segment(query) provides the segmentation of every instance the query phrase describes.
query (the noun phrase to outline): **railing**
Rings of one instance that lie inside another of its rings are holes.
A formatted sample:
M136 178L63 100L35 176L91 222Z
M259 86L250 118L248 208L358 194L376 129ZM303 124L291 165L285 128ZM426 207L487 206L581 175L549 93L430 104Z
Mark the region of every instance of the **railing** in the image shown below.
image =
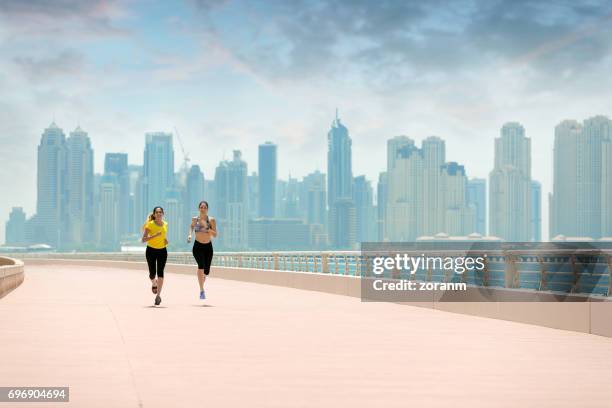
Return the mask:
M539 291L569 293L580 293L604 296L610 296L612 292L612 250L584 250L528 251L488 251L484 270L458 274L451 271L432 268L421 270L414 274L392 271L388 277L420 281L443 282L464 282L475 286L517 288ZM223 267L273 270L353 276L370 276L367 266L371 253L367 257L358 251L311 251L307 252L216 252L213 261L213 266ZM144 261L144 253L19 253L11 256L23 259L77 259L123 261ZM195 265L192 254L188 252L170 252L168 259L168 263ZM450 251L439 252L448 256Z

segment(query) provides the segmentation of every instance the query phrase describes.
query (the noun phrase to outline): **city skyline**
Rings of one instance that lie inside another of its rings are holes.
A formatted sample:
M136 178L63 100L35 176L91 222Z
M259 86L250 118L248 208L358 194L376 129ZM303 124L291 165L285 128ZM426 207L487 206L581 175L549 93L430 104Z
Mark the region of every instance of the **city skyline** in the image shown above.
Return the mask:
M78 240L78 234L82 234L80 231L76 236L74 230L75 228L87 231L87 226L74 223L78 222L82 223L79 219L79 212L75 213L73 202L91 202L91 197L84 196L82 192L77 194L77 192L87 188L87 186L83 185L82 176L77 176L82 180L75 185L79 188L75 191L74 185L75 181L72 181L75 176L71 175L75 171L78 173L86 170L77 168L70 164L75 160L75 157L79 159L78 163L86 163L81 161L86 159L89 164L84 167L92 166L91 159L91 150L95 150L95 144L89 137L88 133L79 126L73 131L69 133L69 137L66 138L62 128L58 127L56 123L52 122L45 130L42 137L40 146L44 145L46 149L48 149L47 145L50 144L57 143L58 138L62 137L66 146L63 148L62 152L58 153L64 156L66 161L65 167L67 167L66 180L61 181L68 186L74 186L69 188L68 188L66 201L70 202L64 210L68 213L76 215L68 218L70 221L66 226L67 230L60 233L65 235L69 241L72 240ZM526 204L525 208L526 214L525 224L523 236L526 240L532 239L539 236L543 239L547 239L549 231L544 229L545 228L542 222L543 214L544 213L548 212L548 204L542 194L542 186L537 179L532 181L528 178L526 190L522 194L525 198L525 202L530 204ZM173 147L174 143L173 141L175 137L172 133L156 132L145 132L145 143L143 163L146 163L147 158L150 157L150 160L155 160L154 168L168 166L168 176L173 180L177 177L179 177L179 173L175 173L174 169L179 172L183 171L180 166L176 166L175 162L177 158ZM513 138L517 137L524 138L526 132L524 128L520 123L512 122L507 122L500 129L501 136L494 139L496 147L495 148L495 156L497 161L500 161L496 166L506 165L504 162L506 156L512 160L527 160L527 162L514 163L513 165L522 166L528 169L531 167L530 147L530 143L525 157L521 159L513 156L517 153L511 153L516 150L518 152L524 148L512 147L517 143ZM437 168L441 169L443 173L452 169L452 174L456 174L457 169L459 169L464 178L466 174L469 174L469 169L465 169L463 164L459 165L453 161L445 161L445 153L446 149L444 140L437 137L429 137L423 140L423 148L422 153L418 148L417 150L425 157L430 157L430 162L429 166L434 166L431 168ZM144 172L145 166L129 160L127 154L121 153L117 153L103 152L105 159L103 165L104 173L98 173L90 174L88 177L95 175L97 178L102 177L102 182L107 181L109 176L121 176L114 168L118 166L122 168L121 172L126 173L122 175L125 179L121 183L125 185L130 182L128 181L129 175L127 174L128 168L140 168L140 172ZM476 222L477 218L482 218L482 214L476 208L482 205L475 200L475 198L471 197L470 186L474 182L484 181L484 179L480 179L476 177L470 177L469 179L465 178L465 185L456 193L451 194L460 194L462 202L466 205L470 204L475 206L474 213L470 212L467 216L469 221L453 221L456 225L463 225L464 222L468 222L469 225ZM412 149L416 149L414 140L405 136L397 136L387 140L387 170L396 163L394 162L400 159L399 153L406 145ZM432 221L427 221L427 217L431 214L435 214L438 210L432 209L433 213L429 212L424 212L425 220L423 233L417 233L417 235L431 235L433 231L455 231L450 235L467 235L470 227L466 227L469 229L463 229L463 227L457 227L458 229L450 227L443 221L441 225L447 225L441 230L432 223ZM348 138L349 131L341 122L337 115L332 124L331 129L329 132L328 137L336 132L340 128L342 137ZM594 121L599 121L596 123L604 123L600 126L608 126L604 128L609 130L612 123L606 116L598 115L585 119L584 123L591 123ZM362 177L364 175L358 175L351 179L351 183L358 183L361 185L370 184L367 188L372 189L370 200L374 197L373 193L372 184L375 180L371 180ZM157 140L159 145L159 140L163 140L162 146L169 146L156 152L157 155L161 155L156 159L157 156L151 156L150 150L152 141ZM170 205L167 200L168 198L164 192L166 189L173 188L175 181L166 182L167 185L162 186L163 191L159 192L160 197L165 197L157 200L163 204ZM444 180L437 181L428 176L425 175L425 185L429 185L433 186L434 190L445 187L435 187ZM428 194L432 194L424 190L421 194L426 202L437 202L441 199L445 199L443 196L439 197L434 196L431 198L425 198ZM143 204L139 203L139 208L134 207L130 209L132 223L137 221L133 221L137 216L138 209L143 209ZM489 218L488 223L489 229L492 224L493 220L489 207L492 197L489 197L486 205ZM119 223L122 226L117 226L117 234L126 234L125 225L125 221L127 217ZM146 181L140 181L144 185L139 188L144 188L145 196L144 202L150 201L147 185ZM555 128L557 133L560 126L565 126L568 122L570 125L578 122L572 121L564 120ZM245 205L250 214L257 214L257 212L250 208L253 204L249 201ZM351 206L355 207L355 205L359 199L358 196L353 195L351 196L352 202ZM300 209L302 215L299 215L306 221L306 217L305 212L310 210L304 207ZM277 146L270 143L272 142L266 142L258 146L273 146L275 151ZM539 227L540 234L533 229L533 225L534 221ZM250 222L249 219L253 219L253 216L247 215L242 222ZM367 235L367 236L375 238L378 234L378 230L376 233L372 232ZM257 173L253 171L249 177L255 177L255 181L257 184ZM191 169L199 172L200 170L198 165L194 164ZM536 219L529 215L530 212L537 211ZM89 149L90 153L87 153L84 157L82 152L84 148ZM315 173L312 173L303 177L304 184L310 176ZM223 163L231 163L231 161L220 160L218 165L223 165ZM608 163L605 161L597 166L606 165L606 169L610 168ZM185 212L185 216L181 213L180 217L186 216L186 213L191 211L185 208L182 212ZM356 225L352 228L356 228L354 233L357 234L357 230L363 228ZM533 187L537 188L537 196L533 196L534 192L532 190ZM608 140L609 137L610 133L606 133L603 140ZM40 162L40 150L39 153L39 164L42 164L46 166L46 161ZM610 188L603 184L601 188L608 189L603 191L609 191ZM498 236L503 235L493 233L489 230L489 235ZM207 182L214 182L210 175L207 178ZM184 198L184 197L176 196L180 203ZM278 182L283 183L287 182L279 177ZM329 226L334 225L330 218L328 221ZM11 208L16 208L21 207L18 205L11 205ZM241 151L238 153L241 161L242 161L242 153ZM349 148L352 143L350 137L348 140ZM502 145L507 151L504 155L502 154L503 150ZM535 208L534 206L537 202L541 209L537 210L537 204ZM598 147L593 147L593 152L598 151ZM376 224L377 216L373 216L374 223ZM576 235L572 234L565 234L572 236L584 236L579 234ZM502 144L504 137L510 138ZM447 218L447 224L449 214L445 215L440 215ZM602 213L601 217L607 217L606 213ZM475 227L472 232L476 232L479 227ZM172 194L185 194L178 191ZM249 188L249 200L251 200L251 193ZM530 138L526 137L525 141L530 142ZM495 168L491 171L491 175L495 173ZM31 216L37 214L25 212ZM50 142L44 141L50 137L51 137ZM173 162L172 165L168 162L167 158ZM425 160L425 167L427 167L428 160ZM297 179L289 177L289 181ZM234 160L236 157L236 151L234 151ZM118 159L122 163L120 164L116 163ZM302 206L307 205L303 203L301 204L296 204ZM50 231L55 227L49 226ZM121 194L117 191L112 194ZM254 201L257 202L259 198L255 198ZM508 131L508 129L515 129L517 130ZM308 200L305 196L301 199ZM191 171L188 167L185 171ZM320 173L324 176L328 173ZM146 176L141 180L147 180ZM245 189L247 182L245 177ZM453 215L450 217L455 217L460 215ZM374 186L379 189L380 185ZM211 193L209 190L208 194L210 197ZM247 167L248 167L248 163L244 162ZM195 201L195 197L190 200ZM121 206L125 208L125 203ZM45 211L42 212L44 218ZM216 173L218 170L219 166L217 166ZM330 211L329 216L333 215ZM429 208L431 206L427 205L425 206ZM459 217L463 217L467 215L462 215ZM245 238L241 239L246 242ZM258 162L258 166L262 165ZM318 168L315 172L319 172ZM456 209L460 207L452 207ZM83 211L82 207L79 211ZM554 233L550 238L554 237ZM83 240L83 242L87 242L87 240ZM51 154L56 156L56 153ZM85 208L86 212L89 209ZM188 176L186 173L184 177ZM594 237L598 236L596 233ZM350 149L349 151L349 157L350 155ZM274 157L276 161L276 155ZM431 160L435 160L432 163ZM109 171L112 173L109 175ZM599 177L605 177L603 175ZM363 181L359 181L361 178ZM203 187L201 191L204 191ZM121 187L122 190L125 187ZM450 154L452 157L452 152ZM350 211L355 211L354 209Z
M300 177L325 167L326 151L322 142L331 114L337 106L345 123L350 125L355 157L369 160L355 160L353 173L374 181L386 162L384 141L402 133L420 142L431 134L444 138L452 160L465 165L469 177L487 178L493 163L493 141L505 121L521 122L532 141L532 178L542 183L544 235L548 229L547 197L552 185L554 127L564 119L581 120L597 114L611 114L612 96L600 91L611 84L612 55L610 18L612 4L590 0L567 3L456 1L443 8L420 2L356 2L312 1L288 7L282 2L166 2L158 3L80 2L68 0L52 6L43 2L28 4L12 0L0 3L0 39L3 105L0 115L2 145L0 177L8 182L0 184L0 213L7 214L14 204L33 214L36 203L34 162L40 131L54 119L69 133L80 124L94 141L95 172L102 173L102 152L125 152L131 157L140 157L141 135L149 131L180 132L185 148L209 179L219 158L229 159L238 145L251 169L256 169L257 145L268 139L279 145L278 178Z

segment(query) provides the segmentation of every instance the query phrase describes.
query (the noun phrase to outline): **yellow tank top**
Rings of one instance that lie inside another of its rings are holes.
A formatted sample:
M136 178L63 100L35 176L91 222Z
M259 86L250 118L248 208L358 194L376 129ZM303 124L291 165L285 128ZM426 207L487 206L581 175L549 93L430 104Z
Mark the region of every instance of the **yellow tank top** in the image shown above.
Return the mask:
M161 235L158 236L148 241L147 244L149 246L156 249L162 249L166 247L166 243L165 243L167 231L168 229L168 225L166 221L163 222L163 226L157 225L153 219L152 221L148 221L145 225L145 228L149 231L148 235L154 235L161 231Z

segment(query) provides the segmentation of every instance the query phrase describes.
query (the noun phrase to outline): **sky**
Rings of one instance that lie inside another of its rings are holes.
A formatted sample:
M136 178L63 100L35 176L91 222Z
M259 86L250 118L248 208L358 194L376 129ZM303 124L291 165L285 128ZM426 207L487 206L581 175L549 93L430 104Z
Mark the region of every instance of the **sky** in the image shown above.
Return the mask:
M581 120L600 114L612 116L612 3L604 1L447 1L293 0L246 1L218 0L152 1L4 0L0 4L0 242L4 242L4 222L13 206L22 206L29 217L36 211L36 151L42 132L54 120L67 134L79 125L89 134L95 153L95 171L102 172L106 152L128 152L130 164L142 164L146 131L178 132L192 164L199 164L208 180L214 178L214 170L221 159L231 159L233 149L241 149L251 172L257 169L257 145L269 140L278 144L278 174L282 178L303 176L317 169L326 171L326 136L337 109L353 140L353 175L365 174L375 185L379 172L386 168L386 139L405 134L420 143L426 136L437 135L446 141L447 160L465 165L468 176L486 178L493 167L494 140L504 122L520 121L532 143L532 178L543 183L543 238L548 237L548 193L551 188L554 126L565 119ZM175 140L176 168L184 159Z

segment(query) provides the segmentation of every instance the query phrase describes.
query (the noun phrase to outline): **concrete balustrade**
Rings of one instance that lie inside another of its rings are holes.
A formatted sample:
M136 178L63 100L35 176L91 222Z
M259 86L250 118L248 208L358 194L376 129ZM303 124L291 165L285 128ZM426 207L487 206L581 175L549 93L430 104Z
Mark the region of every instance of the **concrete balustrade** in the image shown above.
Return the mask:
M0 298L5 296L20 285L24 279L24 262L10 258L0 257Z

